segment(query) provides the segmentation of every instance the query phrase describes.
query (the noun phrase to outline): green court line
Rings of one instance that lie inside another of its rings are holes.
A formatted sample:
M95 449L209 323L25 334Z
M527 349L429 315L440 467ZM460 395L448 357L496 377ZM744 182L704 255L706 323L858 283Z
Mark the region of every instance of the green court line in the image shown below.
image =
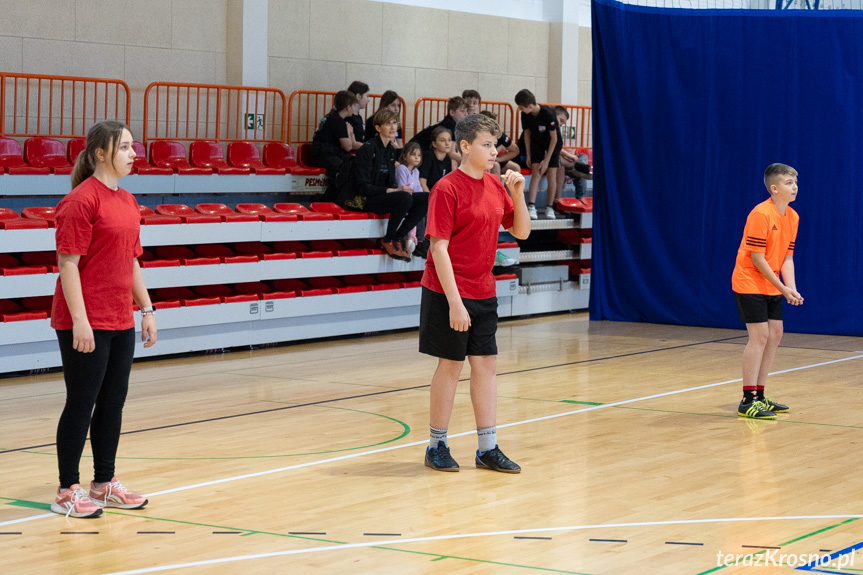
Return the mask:
M6 505L28 508L43 510L50 510L50 503L46 503L22 500L4 497L0 497L0 500L4 500L7 501Z
M561 573L573 575L590 575L585 573L573 571L568 571L549 568L509 563L478 559L468 558L458 556L442 555L434 553L416 551L386 547L378 547L376 546L371 548L381 549L406 553L423 555L436 557L432 562L444 559L453 559L486 564L520 568L534 570L557 573Z
M604 405L603 403L599 402L575 401L577 400L560 400L561 403L575 404L586 405Z
M194 526L227 531L238 531L242 532L241 536L254 535L270 535L283 538L301 539L318 542L343 545L347 545L347 542L304 536L240 528L164 518L155 517L117 511L108 511L106 508L105 513L115 515ZM486 560L446 555L379 546L372 546L368 548L430 556L437 558L432 560L453 559L486 564L497 565L575 575L590 575L585 573L558 570L547 568L498 562Z
M737 414L730 414L702 413L683 411L655 409L653 408L645 408L626 406L614 406L615 409L622 409L646 411L687 415L707 416L714 417L732 419L740 419ZM788 424L795 424L821 426L856 429L863 429L863 426L846 425L814 422L799 421L780 418L774 420L769 420Z
M214 457L128 457L119 456L115 459L124 460L154 460L159 461L212 460L246 460L283 458L313 455L324 455L376 447L402 439L410 433L411 429L405 422L392 417L377 413L341 407L322 405L316 407L361 413L390 420L402 426L402 430L400 434L390 439L372 444L334 450L327 450L315 452L270 455L248 456ZM55 456L57 452L46 452L25 450L20 453ZM92 455L83 454L81 458L92 458Z
M800 541L851 522L858 520L860 518L851 518L838 523L812 532L779 544L778 546L781 547ZM714 568L701 572L695 575L705 575L719 571L728 567L724 565L721 565ZM744 560L749 557L753 557L767 552L767 550L763 550L758 552L745 555L747 556L741 559Z

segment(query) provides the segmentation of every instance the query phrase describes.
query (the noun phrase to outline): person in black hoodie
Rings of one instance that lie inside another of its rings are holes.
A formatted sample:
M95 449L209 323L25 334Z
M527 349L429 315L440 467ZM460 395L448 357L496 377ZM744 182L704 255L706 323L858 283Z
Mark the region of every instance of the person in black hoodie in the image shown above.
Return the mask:
M395 187L395 167L396 151L392 143L396 136L399 124L398 115L389 109L379 109L374 118L374 125L377 135L372 139L364 143L357 153L352 165L349 183L340 190L336 203L347 209L389 215L389 221L381 245L390 257L410 261L411 255L405 249L404 238L426 215L428 207L428 193L413 193L409 185Z

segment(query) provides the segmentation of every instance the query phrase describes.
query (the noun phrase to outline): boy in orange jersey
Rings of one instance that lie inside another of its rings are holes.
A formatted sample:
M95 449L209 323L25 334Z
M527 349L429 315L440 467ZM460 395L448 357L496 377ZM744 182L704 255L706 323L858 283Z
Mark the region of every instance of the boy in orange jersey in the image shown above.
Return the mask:
M755 207L748 216L732 277L732 284L741 320L746 324L749 339L743 354L743 398L738 408L738 416L756 419L775 419L777 413L787 412L789 408L764 396L764 387L775 353L783 334L783 298L793 305L802 305L803 297L797 292L793 255L800 216L788 205L797 197L797 171L788 165L773 163L765 169L764 182L771 197Z

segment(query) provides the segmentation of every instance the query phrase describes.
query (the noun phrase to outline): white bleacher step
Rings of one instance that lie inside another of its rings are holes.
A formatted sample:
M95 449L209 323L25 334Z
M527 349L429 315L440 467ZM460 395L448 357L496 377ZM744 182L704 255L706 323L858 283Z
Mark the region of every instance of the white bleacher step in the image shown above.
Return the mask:
M524 294L529 295L533 293L551 292L578 289L579 286L575 282L567 280L568 281L550 282L527 284L520 284L518 290L519 294Z
M574 254L573 250L568 250L530 251L521 251L519 259L519 264L553 261L574 259Z

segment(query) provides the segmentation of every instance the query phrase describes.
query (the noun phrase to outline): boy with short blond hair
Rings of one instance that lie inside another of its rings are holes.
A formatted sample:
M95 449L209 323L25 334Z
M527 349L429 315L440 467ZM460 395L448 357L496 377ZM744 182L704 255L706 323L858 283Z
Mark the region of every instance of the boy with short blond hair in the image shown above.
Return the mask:
M746 325L749 339L743 353L743 398L738 408L738 416L756 419L776 419L776 413L788 412L789 408L764 396L765 381L783 334L783 299L796 306L803 304L803 299L797 290L793 257L798 227L799 215L788 205L795 199L798 191L796 169L784 164L774 163L765 170L764 183L771 197L757 205L748 216L732 276L732 285L741 319Z
M520 467L504 455L497 445L496 426L496 358L497 300L495 279L492 273L500 224L518 239L526 239L530 232L530 220L524 198L524 178L519 172L508 171L503 177L506 189L498 178L487 172L494 164L497 156L496 144L500 129L496 121L480 114L468 116L457 124L455 133L464 158L460 167L440 180L431 191L426 234L431 243L422 283L419 348L421 352L438 357L438 365L432 379L430 395L430 442L425 455L425 465L438 471L459 471L459 466L450 454L447 433L458 382L466 356L471 365L470 392L477 426L478 444L475 460L476 467L507 473L520 473Z

